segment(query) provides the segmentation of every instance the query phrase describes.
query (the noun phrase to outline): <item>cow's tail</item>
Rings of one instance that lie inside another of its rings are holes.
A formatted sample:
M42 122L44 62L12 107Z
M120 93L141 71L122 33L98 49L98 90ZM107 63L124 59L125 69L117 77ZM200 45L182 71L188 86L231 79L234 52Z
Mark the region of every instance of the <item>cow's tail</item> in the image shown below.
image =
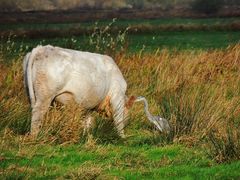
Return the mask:
M27 86L28 93L31 104L32 109L33 108L36 102L36 100L33 84L33 76L32 69L33 71L34 58L36 54L37 53L40 46L39 46L35 48L34 48L31 53L27 54L25 58L27 59L23 60L27 62L24 62L26 67L25 68L26 73L25 82Z
M25 57L24 58L23 65L24 79L24 87L29 98L28 82L27 81L27 67L29 59L31 53L27 53ZM30 97L29 100L30 102Z

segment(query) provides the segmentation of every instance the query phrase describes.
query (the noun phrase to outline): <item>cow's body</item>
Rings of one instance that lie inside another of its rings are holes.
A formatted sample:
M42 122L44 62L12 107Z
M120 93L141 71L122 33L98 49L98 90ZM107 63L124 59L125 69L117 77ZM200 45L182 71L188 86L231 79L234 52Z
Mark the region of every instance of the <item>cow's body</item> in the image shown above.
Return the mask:
M32 112L31 133L38 133L41 120L46 112L51 102L55 99L63 103L74 100L83 107L89 109L99 106L102 103L108 98L113 111L114 121L121 136L124 136L123 128L124 126L124 110L126 97L125 94L127 86L121 72L113 60L107 56L93 53L77 51L73 50L50 46L47 46L38 46L25 56L24 63L24 74L25 82L31 102Z

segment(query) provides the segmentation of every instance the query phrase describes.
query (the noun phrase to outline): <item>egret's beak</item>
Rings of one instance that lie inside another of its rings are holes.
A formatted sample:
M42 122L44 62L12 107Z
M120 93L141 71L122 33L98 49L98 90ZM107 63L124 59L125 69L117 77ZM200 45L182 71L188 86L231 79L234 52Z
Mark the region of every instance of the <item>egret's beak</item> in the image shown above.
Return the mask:
M141 99L136 99L135 102L137 102L141 101Z
M136 98L135 101L136 102L142 101L144 97L140 96Z

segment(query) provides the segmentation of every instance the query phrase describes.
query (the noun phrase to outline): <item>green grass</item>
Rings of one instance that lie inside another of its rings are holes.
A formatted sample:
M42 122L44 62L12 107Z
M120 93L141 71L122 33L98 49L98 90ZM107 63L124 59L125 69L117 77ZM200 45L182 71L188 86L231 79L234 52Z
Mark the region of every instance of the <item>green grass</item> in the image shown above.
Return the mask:
M173 32L162 32L149 34L136 34L128 35L127 38L128 48L127 53L134 53L138 52L142 50L149 52L154 51L159 48L161 49L164 48L182 50L202 50L213 49L226 48L227 46L235 44L240 42L240 32L238 31L185 31L177 31ZM85 51L95 51L89 45L88 40L88 36L78 36L73 38L77 42L73 42L71 38L60 38L38 39L27 39L29 38L21 39L16 39L14 40L16 52L10 52L13 56L18 54L18 49L20 49L20 46L26 47L27 46L29 50L40 44L45 45L50 44L54 46L66 47L67 48L72 48ZM3 45L7 43L5 40L1 42Z
M204 31L194 31L188 32L184 31L182 32L160 32L155 34L131 35L129 36L130 46L130 50L136 52L142 49L144 44L147 51L150 51L154 49L161 48L165 48L185 50L188 49L201 49L205 50L207 49L224 48L232 44L237 44L240 40L240 32L228 31L212 31L208 32Z
M181 26L174 30L170 28L165 30L153 29L159 25L163 25L163 27L170 25L204 25L224 25L236 22L240 22L240 18L237 17L233 18L223 18L189 19L180 18L144 20L146 19L132 20L118 20L110 27L120 27L122 30L129 26L139 26L141 32L141 25L151 25L152 27L142 32L133 33L133 29L127 36L127 53L136 53L140 51L154 51L159 48L164 48L182 50L200 49L204 50L211 49L226 48L226 47L240 42L240 31L218 29L214 29L205 31L196 29L181 30ZM66 36L59 34L61 36L54 37L54 32L51 32L53 36L52 38L43 37L48 34L46 34L42 37L37 36L38 32L35 38L23 37L13 38L9 43L14 43L14 52L10 52L12 56L17 55L19 51L22 47L29 47L26 49L31 49L37 45L42 44L42 45L51 44L51 45L87 51L95 51L94 47L89 47L89 35L85 35L71 36L71 32L66 31ZM84 29L95 26L93 22L81 22L83 23L41 24L0 24L0 30L17 30L15 29L30 31L35 29L36 30L52 29L61 30L75 28L79 27ZM104 27L113 21L107 20L109 21L100 21L96 27ZM3 47L9 46L6 39L1 38L1 43ZM111 36L116 38L116 34Z
M151 19L146 19L126 20L120 19L116 21L115 26L123 27L127 27L129 26L145 24L152 25L175 25L179 24L188 25L214 25L212 24L219 25L224 25L229 24L235 22L239 22L240 18L236 17L232 17L234 18L204 18L200 19L188 18L173 18ZM95 23L95 21L91 22L70 23L51 23L47 24L43 23L36 23L28 24L24 23L6 24L0 24L0 30L6 30L27 29L58 29L64 29L76 27L93 27ZM97 21L100 27L101 26L105 26L109 24L113 20L103 20L101 21Z
M126 145L93 145L93 147L89 147L86 145L57 146L45 145L22 145L9 151L5 149L1 153L2 159L0 165L1 174L2 178L7 176L10 177L45 178L68 177L80 177L95 176L101 178L111 178L115 177L127 179L147 179L166 178L174 179L185 178L190 179L223 178L239 178L240 174L239 170L240 166L240 162L234 162L230 164L225 164L219 165L210 160L203 150L188 148L178 145L169 145L164 147L160 147L147 145L134 147Z

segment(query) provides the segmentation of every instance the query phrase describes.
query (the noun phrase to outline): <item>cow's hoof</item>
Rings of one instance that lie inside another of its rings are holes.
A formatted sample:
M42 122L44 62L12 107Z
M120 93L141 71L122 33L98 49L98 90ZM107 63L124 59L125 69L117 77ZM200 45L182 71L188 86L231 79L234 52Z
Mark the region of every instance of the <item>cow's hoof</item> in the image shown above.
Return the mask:
M38 134L38 131L31 131L29 135L29 138L30 136L32 140L33 138L33 140L37 138Z
M126 135L124 134L120 134L120 137L123 139L127 138L126 137Z

